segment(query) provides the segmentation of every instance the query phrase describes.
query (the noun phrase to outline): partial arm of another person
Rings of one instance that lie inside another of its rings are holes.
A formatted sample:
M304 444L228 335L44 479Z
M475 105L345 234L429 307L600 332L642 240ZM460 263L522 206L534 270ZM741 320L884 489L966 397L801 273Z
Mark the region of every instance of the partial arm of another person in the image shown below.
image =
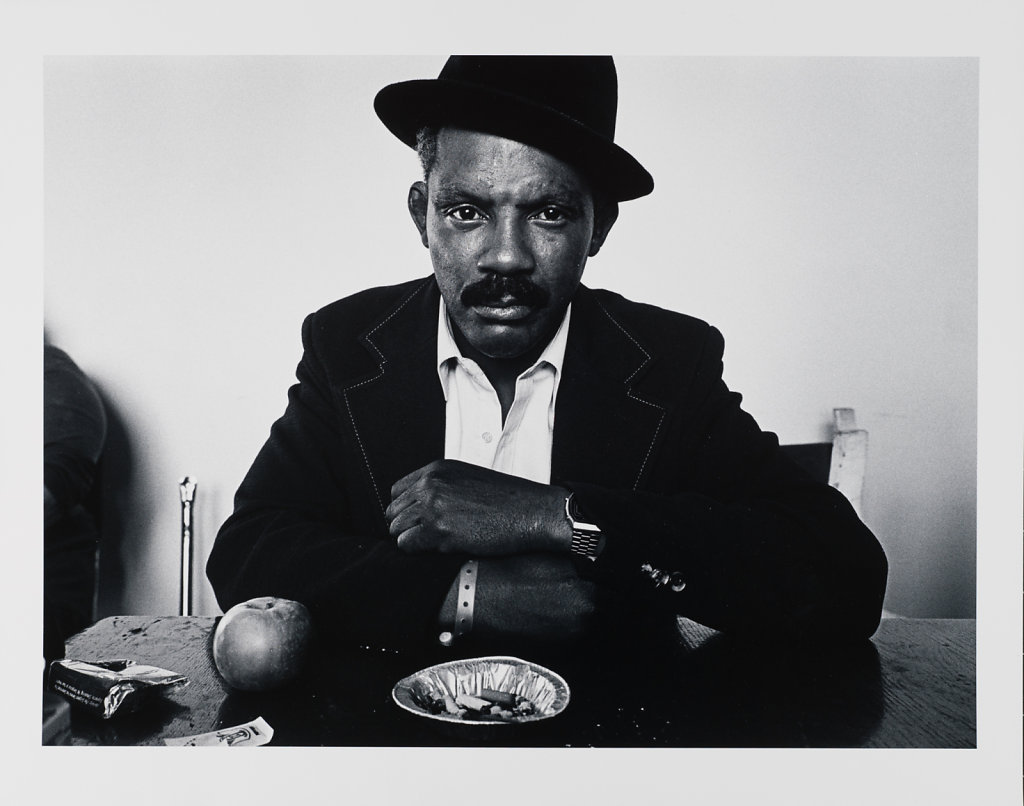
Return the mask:
M44 345L44 523L46 528L52 527L84 501L93 485L96 468L106 437L106 415L101 398L90 380L66 353L50 345Z
M92 621L96 574L97 522L88 503L96 481L96 470L106 437L106 415L102 400L92 382L64 352L51 345L44 345L44 463L43 496L44 502L43 619L44 656L51 660L63 655L65 639Z

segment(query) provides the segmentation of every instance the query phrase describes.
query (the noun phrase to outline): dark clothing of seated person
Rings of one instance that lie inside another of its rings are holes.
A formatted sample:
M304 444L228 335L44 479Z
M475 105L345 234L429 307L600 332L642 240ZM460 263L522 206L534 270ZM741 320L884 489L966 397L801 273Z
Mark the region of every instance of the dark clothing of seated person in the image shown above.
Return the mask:
M805 640L866 639L878 626L888 569L879 543L838 491L809 477L781 453L776 435L762 430L723 382L723 338L706 322L580 284L586 260L598 253L618 215L618 203L652 192L652 176L613 140L618 82L611 57L451 57L437 80L403 82L384 88L375 99L376 113L396 136L419 151L425 174L408 192L409 211L434 267L431 277L351 295L307 317L302 330L304 350L286 408L237 492L234 513L222 525L206 569L223 609L254 596L275 595L305 602L322 631L342 641L400 651L485 646L494 651L624 638L633 642L666 640L680 615L733 635L783 634Z
M101 398L91 381L65 352L51 345L44 346L44 656L48 660L63 657L65 640L92 622L98 533L94 515L87 507L106 433L106 416Z

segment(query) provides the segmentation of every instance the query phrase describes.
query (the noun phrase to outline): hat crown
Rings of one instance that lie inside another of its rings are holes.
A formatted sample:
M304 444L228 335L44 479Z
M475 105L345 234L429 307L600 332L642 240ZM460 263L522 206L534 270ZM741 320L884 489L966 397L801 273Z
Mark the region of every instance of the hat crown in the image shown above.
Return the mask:
M550 55L534 56L452 55L447 61L438 77L441 81L451 81L509 94L555 111L589 128L610 140L614 138L617 106L617 76L613 58L609 56Z
M416 148L418 132L425 128L454 127L496 135L543 150L581 171L593 185L619 202L651 193L654 179L634 157L614 142L619 84L612 56L547 55L539 56L454 55L448 58L437 79L418 79L390 84L379 91L374 99L374 110L388 129L406 145Z

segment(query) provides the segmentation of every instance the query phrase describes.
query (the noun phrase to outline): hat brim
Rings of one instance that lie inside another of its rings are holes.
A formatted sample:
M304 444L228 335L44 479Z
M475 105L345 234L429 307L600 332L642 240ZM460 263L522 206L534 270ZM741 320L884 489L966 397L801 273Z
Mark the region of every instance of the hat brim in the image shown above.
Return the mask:
M634 157L605 136L556 110L513 94L471 83L441 79L420 79L391 84L379 91L374 100L375 112L387 128L403 143L415 148L417 131L424 126L453 126L500 135L539 148L579 169L592 184L621 202L649 194L653 189L653 178Z

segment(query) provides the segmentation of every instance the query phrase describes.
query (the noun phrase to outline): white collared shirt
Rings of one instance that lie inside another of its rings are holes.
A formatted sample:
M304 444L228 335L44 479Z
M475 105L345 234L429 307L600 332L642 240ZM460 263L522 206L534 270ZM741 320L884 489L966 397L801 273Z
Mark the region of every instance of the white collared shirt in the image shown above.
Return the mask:
M462 356L454 340L443 298L439 307L437 346L438 374L446 402L445 441L445 458L459 460L546 484L550 483L552 442L556 396L562 370L571 308L570 304L559 328L537 361L517 377L514 400L503 427L499 397L478 363Z

